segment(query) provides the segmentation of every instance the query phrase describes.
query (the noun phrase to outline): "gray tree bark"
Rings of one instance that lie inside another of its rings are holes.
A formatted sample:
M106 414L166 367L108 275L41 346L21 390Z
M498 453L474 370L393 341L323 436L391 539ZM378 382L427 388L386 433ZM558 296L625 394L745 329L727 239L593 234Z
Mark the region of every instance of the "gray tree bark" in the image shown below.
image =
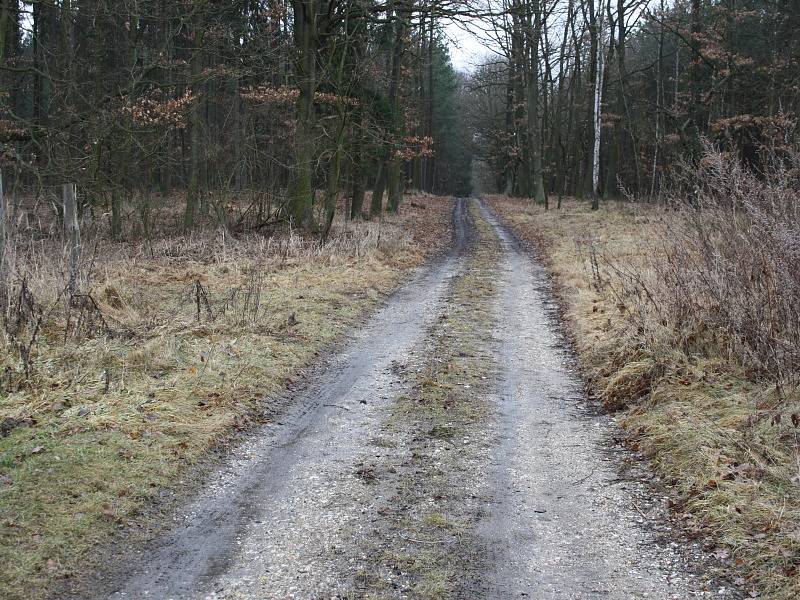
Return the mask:
M69 257L69 277L67 289L71 293L77 292L79 288L79 274L81 255L81 242L78 218L78 213L76 187L75 183L63 184L63 212L65 239L67 245Z

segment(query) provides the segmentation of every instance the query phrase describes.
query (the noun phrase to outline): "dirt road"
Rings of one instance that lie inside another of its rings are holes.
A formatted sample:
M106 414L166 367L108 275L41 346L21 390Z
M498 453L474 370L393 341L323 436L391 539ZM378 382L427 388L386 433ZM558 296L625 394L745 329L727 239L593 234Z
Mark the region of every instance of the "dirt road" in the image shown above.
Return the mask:
M686 598L709 593L699 550L673 540L653 492L625 473L625 453L613 445L614 424L588 403L554 313L545 273L509 236L480 202L460 201L455 208L453 251L412 278L297 394L283 418L253 434L182 512L165 534L131 559L130 567L97 581L93 593L99 598L543 598Z

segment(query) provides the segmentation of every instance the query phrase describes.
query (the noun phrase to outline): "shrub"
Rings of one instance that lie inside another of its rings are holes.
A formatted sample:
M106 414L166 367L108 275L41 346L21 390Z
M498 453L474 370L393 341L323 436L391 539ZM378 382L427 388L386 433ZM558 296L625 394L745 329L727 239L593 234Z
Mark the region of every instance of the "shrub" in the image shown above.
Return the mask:
M738 159L707 145L703 159L694 167L684 165L679 171L680 183L669 203L678 210L678 218L665 217L665 226L658 229L663 252L658 253L653 262L655 281L651 300L664 323L680 332L686 345L694 343L713 344L715 352L762 376L773 376L779 380L800 374L800 153L768 157L761 173L744 166Z

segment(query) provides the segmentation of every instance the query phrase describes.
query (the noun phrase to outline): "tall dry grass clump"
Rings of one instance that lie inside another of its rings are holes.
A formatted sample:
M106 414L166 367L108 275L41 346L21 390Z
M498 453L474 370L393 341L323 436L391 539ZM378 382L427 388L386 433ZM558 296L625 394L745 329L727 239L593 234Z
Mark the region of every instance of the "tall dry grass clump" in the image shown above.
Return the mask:
M773 154L765 158L763 168L759 170L743 165L739 159L707 145L703 158L696 167L680 169L679 191L669 201L678 211L678 218L666 217L655 231L663 251L652 255L656 286L647 299L682 337L686 345L701 350L703 344L712 346L707 351L725 357L761 377L795 380L800 370L800 153L795 152L779 157Z
M0 274L0 362L5 376L0 380L0 393L28 383L44 344L80 343L94 337L129 338L151 335L156 328L169 324L171 331L196 324L200 311L213 320L248 310L253 323L269 318L274 307L258 300L269 295L268 274L310 265L325 270L389 261L422 254L402 217L362 222L336 220L325 243L286 227L269 233L246 230L234 234L220 225L184 232L177 228L169 208L158 213L162 227L150 227L147 235L131 226L125 240L113 240L101 221L86 214L81 224L83 236L81 258L78 268L78 290L69 290L70 269L69 252L56 213L40 202L21 202L17 218L9 218ZM312 278L318 275L308 268L302 276Z

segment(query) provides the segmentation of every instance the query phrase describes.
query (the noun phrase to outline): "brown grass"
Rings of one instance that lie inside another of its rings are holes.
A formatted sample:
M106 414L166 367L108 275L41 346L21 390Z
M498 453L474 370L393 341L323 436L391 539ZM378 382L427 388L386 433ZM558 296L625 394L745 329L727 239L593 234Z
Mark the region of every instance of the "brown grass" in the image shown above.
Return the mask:
M704 332L695 324L691 329L677 330L658 317L659 312L641 290L657 283L658 243L681 216L654 206L606 202L599 212L590 212L588 204L568 199L560 211L548 211L525 200L491 197L489 203L513 229L536 249L553 275L570 331L590 384L609 409L622 411L622 421L630 435L630 444L650 456L654 466L674 487L673 512L691 537L708 534L718 547L715 551L726 559L738 583L745 589L776 600L800 597L800 396L797 389L778 380L758 377L737 356L720 352L722 331L712 328Z
M234 240L222 233L200 232L187 236L165 234L148 242L117 243L100 239L86 262L83 278L106 326L74 327L80 311L59 297L65 281L61 249L56 244L33 241L16 249L15 281L25 280L43 319L28 373L7 332L0 353L4 371L0 406L0 585L6 598L43 597L54 580L76 575L87 556L113 532L131 526L146 507L179 484L187 467L270 411L270 400L306 364L389 293L410 271L449 241L450 200L420 196L398 216L370 223L337 223L327 245L291 234L269 237L246 235ZM31 333L29 324L17 333L22 340Z

